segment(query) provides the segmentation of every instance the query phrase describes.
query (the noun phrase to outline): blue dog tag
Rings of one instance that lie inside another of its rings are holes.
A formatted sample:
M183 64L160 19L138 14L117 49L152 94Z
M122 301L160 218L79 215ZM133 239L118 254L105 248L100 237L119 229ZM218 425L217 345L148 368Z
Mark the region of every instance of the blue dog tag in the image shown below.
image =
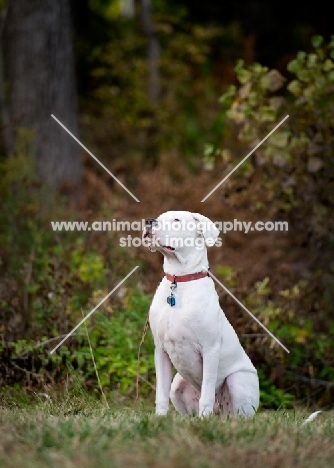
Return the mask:
M175 306L176 302L176 300L174 296L173 292L177 287L177 283L175 281L175 276L173 281L170 286L171 294L168 298L167 296L167 303L171 306Z
M176 302L175 298L174 296L171 296L167 297L167 303L171 306L175 306Z

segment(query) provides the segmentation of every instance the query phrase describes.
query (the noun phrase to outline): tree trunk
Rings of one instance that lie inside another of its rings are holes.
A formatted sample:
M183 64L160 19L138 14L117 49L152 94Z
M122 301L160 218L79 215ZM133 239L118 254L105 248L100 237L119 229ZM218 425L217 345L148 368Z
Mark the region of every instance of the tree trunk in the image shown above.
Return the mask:
M160 44L157 37L153 23L152 19L151 4L151 0L142 0L142 8L141 12L142 16L142 21L144 33L147 38L148 44L148 69L149 73L148 82L148 97L153 103L157 103L159 101L160 93L160 79L159 70L160 48Z
M21 127L31 129L33 136L33 143L32 147L36 160L38 172L43 181L53 188L75 188L80 184L82 172L78 144L50 117L53 113L73 134L78 135L77 111L77 99L75 81L73 47L71 32L69 0L7 0L7 13L3 33L3 49L4 75L9 121L12 137L10 152L12 153L17 132Z
M3 9L0 14L0 106L1 116L2 130L4 145L5 153L9 154L13 143L13 137L9 123L9 118L8 109L5 97L4 73L3 62L3 29L7 13L7 9Z
M147 54L148 77L147 88L147 95L149 100L153 105L151 111L148 112L146 118L150 119L150 123L146 129L146 158L149 166L154 167L158 163L159 151L159 123L156 109L160 99L161 88L159 68L160 50L160 44L156 32L152 18L152 9L151 0L141 0L141 16L143 31L146 37L148 45Z

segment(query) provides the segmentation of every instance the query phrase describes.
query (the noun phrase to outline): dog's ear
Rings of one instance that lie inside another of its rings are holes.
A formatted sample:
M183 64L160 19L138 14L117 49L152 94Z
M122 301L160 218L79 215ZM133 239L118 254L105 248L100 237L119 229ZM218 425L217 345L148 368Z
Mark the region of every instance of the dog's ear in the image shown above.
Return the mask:
M217 228L212 221L208 218L198 213L192 213L192 215L197 224L198 233L202 235L204 237L206 245L210 247L214 245L216 240L218 237L220 231Z

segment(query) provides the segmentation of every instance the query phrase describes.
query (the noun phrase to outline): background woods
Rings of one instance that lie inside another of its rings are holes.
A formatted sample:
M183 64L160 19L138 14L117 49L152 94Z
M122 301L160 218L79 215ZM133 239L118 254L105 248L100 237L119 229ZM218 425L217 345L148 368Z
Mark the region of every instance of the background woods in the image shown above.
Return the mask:
M334 361L333 294L334 279L333 206L334 40L327 1L320 1L314 6L282 1L278 6L264 0L215 2L103 0L0 1L1 21L0 88L1 121L0 188L0 382L6 389L23 388L28 395L37 389L60 389L65 381L75 390L94 392L98 389L84 330L80 330L52 357L46 352L81 319L81 308L87 313L138 263L142 268L94 314L88 326L103 389L133 397L137 368L137 351L151 298L162 272L160 257L138 247L120 248L119 237L129 233L89 231L54 232L50 221L140 220L170 209L196 210L217 221L288 220L290 232L233 232L223 235L223 247L210 250L211 267L218 277L292 352L287 356L220 290L221 304L260 372L263 407L278 407L301 403L327 408L333 404ZM141 396L151 398L154 381L152 340L148 333L140 360ZM54 113L141 201L137 203L95 163L50 116ZM291 115L285 124L203 204L202 199L286 114Z
M72 35L69 4L68 0L58 1L42 1L34 0L30 2L20 1L8 1L3 11L2 50L3 58L4 104L7 118L4 123L5 147L8 157L16 152L15 144L21 132L26 130L26 138L36 159L36 167L41 178L51 187L59 187L63 185L80 184L81 170L78 147L50 117L50 109L76 134L78 134L77 111L77 102Z

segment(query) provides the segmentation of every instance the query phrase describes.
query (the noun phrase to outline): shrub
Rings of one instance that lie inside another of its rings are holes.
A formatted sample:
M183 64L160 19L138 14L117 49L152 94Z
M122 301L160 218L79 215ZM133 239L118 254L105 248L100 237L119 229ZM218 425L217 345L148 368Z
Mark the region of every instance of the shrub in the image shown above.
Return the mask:
M288 64L288 70L294 77L289 81L276 70L271 70L257 63L245 67L242 59L237 63L235 70L240 87L231 86L220 99L227 120L235 126L238 141L249 148L255 147L284 116L290 114L289 119L265 142L256 151L254 157L248 159L234 176L235 184L239 183L242 176L249 181L256 172L261 176L261 200L253 198L248 201L257 211L270 217L277 217L289 213L292 225L308 233L311 245L323 245L333 258L333 242L330 234L334 228L334 220L330 215L334 202L334 161L332 156L334 148L334 60L334 35L328 44L324 45L322 37L317 36L312 39L313 49L311 53L299 52L296 58ZM226 149L220 153L226 165L231 167L234 161L230 152ZM210 151L214 155L214 147Z

